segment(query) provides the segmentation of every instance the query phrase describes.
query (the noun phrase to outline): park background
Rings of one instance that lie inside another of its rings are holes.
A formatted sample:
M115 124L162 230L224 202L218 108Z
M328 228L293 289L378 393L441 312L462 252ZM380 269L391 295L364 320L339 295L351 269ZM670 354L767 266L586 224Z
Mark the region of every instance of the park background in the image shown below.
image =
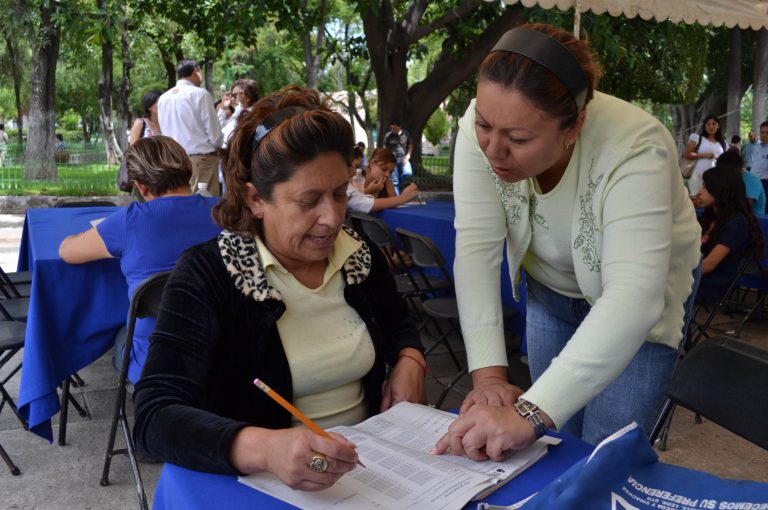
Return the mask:
M0 171L0 195L116 195L115 173L127 145L127 131L140 112L139 101L148 90L169 88L176 82L175 63L182 58L197 59L204 72L204 85L216 98L238 78L253 78L265 94L291 83L319 89L354 124L360 140L373 148L395 117L413 137L415 179L423 189L451 187L451 149L459 118L474 95L477 66L503 32L525 22L547 22L570 30L574 22L574 10L563 11L477 0L358 0L347 2L335 0L204 0L0 0L0 26L4 35L0 49L0 119L11 138ZM605 72L598 89L639 105L664 122L681 148L708 113L718 115L727 138L737 133L744 138L765 119L768 76L768 32L761 30L694 25L584 13L580 15L581 37L589 41ZM56 132L63 134L68 154L54 154Z

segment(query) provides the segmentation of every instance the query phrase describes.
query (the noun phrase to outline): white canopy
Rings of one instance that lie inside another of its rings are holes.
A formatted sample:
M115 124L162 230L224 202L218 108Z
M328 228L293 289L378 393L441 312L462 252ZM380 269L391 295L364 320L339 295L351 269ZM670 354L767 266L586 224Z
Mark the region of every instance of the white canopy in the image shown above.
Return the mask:
M508 4L522 3L526 7L540 6L549 9L555 7L561 10L568 10L578 4L580 12L592 11L596 14L608 13L613 16L624 16L628 18L639 16L643 19L648 20L653 18L659 21L683 22L689 24L696 22L702 25L712 25L716 27L724 25L730 28L737 25L742 28L751 28L757 30L768 26L768 0L501 0Z

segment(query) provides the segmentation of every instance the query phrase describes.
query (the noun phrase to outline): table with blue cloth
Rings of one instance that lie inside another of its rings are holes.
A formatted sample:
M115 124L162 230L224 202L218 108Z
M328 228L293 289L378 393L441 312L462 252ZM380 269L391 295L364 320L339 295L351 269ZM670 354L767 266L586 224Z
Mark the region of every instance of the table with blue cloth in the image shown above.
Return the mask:
M238 482L236 476L204 473L183 468L170 464L164 464L154 495L153 510L160 510L182 508L189 510L215 508L251 508L294 509L294 506ZM592 446L572 436L551 431L547 434L564 439L561 444L549 447L549 452L539 461L482 501L496 505L511 505L539 491L592 451ZM476 502L466 504L465 509L476 509Z
M68 377L99 358L113 346L116 332L125 324L128 308L127 285L120 269L119 259L108 259L77 265L68 264L58 257L58 247L66 236L89 230L92 220L105 217L116 211L115 207L28 209L23 228L19 257L18 270L32 270L32 280L19 397L19 411L28 420L30 431L52 442L51 418L61 409L56 387Z
M380 211L377 215L390 226L393 231L398 227L413 231L431 238L440 250L446 261L447 268L452 276L455 256L456 231L454 226L455 212L455 207L453 202L440 201L436 200L421 204L413 202L401 207ZM525 322L526 308L524 279L519 286L520 301L516 302L513 297L511 280L509 274L506 252L504 247L504 257L501 269L501 279L500 283L502 303L508 307L516 310L519 314L506 326L510 331L524 339L525 335Z

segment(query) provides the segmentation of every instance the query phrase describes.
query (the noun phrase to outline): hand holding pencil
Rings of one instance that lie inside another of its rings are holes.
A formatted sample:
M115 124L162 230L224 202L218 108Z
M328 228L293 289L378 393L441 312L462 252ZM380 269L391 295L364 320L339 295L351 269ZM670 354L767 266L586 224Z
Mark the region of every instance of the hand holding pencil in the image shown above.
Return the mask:
M256 378L253 383L284 408L290 412L295 417L301 421L304 425L315 433L323 437L334 440L333 436L321 428L314 422L276 392L260 379ZM317 460L313 457L311 464L312 469L322 473L326 469L320 469L322 466L322 462ZM357 462L361 467L365 467L358 457ZM349 443L346 439L345 442Z

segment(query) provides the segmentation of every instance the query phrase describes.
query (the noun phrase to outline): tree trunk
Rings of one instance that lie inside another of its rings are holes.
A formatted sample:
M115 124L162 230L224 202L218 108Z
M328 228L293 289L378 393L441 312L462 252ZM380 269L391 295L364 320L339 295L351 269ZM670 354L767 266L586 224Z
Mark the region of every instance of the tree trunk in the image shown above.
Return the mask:
M204 72L205 78L204 83L205 87L212 96L214 96L213 70L213 62L211 58L206 58L204 62Z
M176 62L174 62L174 56L157 37L154 41L160 53L162 63L166 73L167 79L167 88L169 89L174 87L177 81L176 66Z
M106 30L102 30L101 39L101 73L98 85L98 99L100 110L100 120L107 158L108 164L119 164L122 157L122 151L119 146L115 133L112 117L113 67L113 40L106 34ZM107 17L106 11L105 0L97 0L97 6Z
M752 110L751 126L753 131L759 134L759 126L764 121L766 113L766 98L768 95L768 30L761 28L758 33L755 54L755 69Z
M679 105L670 105L670 111L675 129L675 139L680 155L686 145L691 134L700 132L704 117L711 113L722 112L727 99L723 96L714 94L710 91L706 91L697 101L696 103Z
M127 132L131 123L131 113L128 100L131 89L131 85L130 74L132 66L132 62L130 52L129 27L129 22L127 12L127 8L124 4L121 8L123 11L123 28L121 38L122 76L119 95L118 110L118 134L117 139L119 146L124 153L127 149L129 141Z
M466 44L464 51L459 54L444 50L433 65L432 70L423 80L409 87L407 80L408 48L428 34L414 27L411 20L419 18L418 4L412 0L409 12L411 17L402 21L396 20L390 3L382 0L380 9L376 12L371 7L362 17L369 52L378 90L383 91L378 98L378 145L383 144L383 137L392 118L399 118L404 128L411 134L413 145L412 163L416 172L420 168L422 132L431 114L452 91L472 75L493 46L504 32L524 22L525 18L523 7L518 6L507 6L502 14L494 19L480 36ZM467 9L480 8L480 3L466 2ZM450 47L452 41L445 41L444 48Z
M88 121L81 115L82 122L82 126L83 138L84 143L90 143L91 139L91 131L90 122Z
M29 131L25 154L24 179L57 179L57 171L54 159L55 135L55 79L60 41L60 27L52 20L56 7L56 2L42 2L40 8L40 24L38 34L39 39L33 50L30 89Z
M17 141L19 145L23 144L23 119L24 113L22 108L21 93L21 73L19 55L13 39L10 35L6 35L6 43L13 84L15 103L18 117L17 126Z
M738 26L734 26L730 31L730 51L728 63L727 103L726 108L727 113L723 133L727 133L725 141L730 142L732 135L740 135L740 104L742 95L741 78L742 46L742 37L741 30Z
M305 62L307 73L307 87L316 90L321 66L321 54L324 46L326 14L326 0L320 0L319 4L316 10L317 14L316 31L316 38L314 52L312 46L312 30L305 30L302 35ZM302 3L305 11L306 9L306 0Z

